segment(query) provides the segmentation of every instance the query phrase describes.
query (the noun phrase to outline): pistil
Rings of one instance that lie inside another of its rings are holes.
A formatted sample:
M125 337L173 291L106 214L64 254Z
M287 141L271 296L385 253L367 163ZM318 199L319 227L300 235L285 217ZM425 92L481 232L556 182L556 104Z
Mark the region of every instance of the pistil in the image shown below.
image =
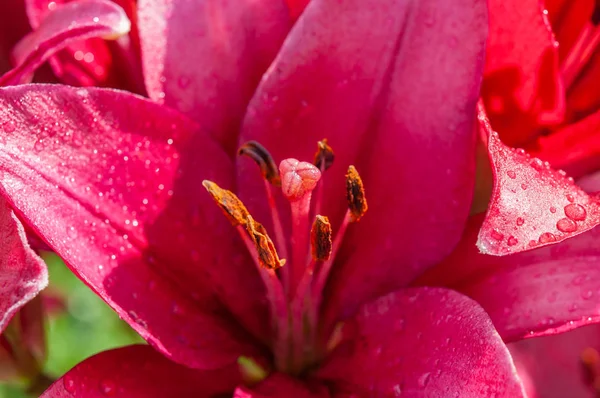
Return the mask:
M287 293L289 299L293 298L297 287L307 266L308 256L308 237L310 206L312 193L318 182L321 176L320 171L312 164L305 162L301 162L295 159L286 159L281 162L279 167L282 185L282 191L284 195L290 202L292 217L292 247L291 278Z

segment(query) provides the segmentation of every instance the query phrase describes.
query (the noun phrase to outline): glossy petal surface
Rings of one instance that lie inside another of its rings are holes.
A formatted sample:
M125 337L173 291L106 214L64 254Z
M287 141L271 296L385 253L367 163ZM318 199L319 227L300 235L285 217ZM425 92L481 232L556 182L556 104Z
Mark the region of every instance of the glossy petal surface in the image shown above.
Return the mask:
M91 398L119 397L128 398L158 398L167 397L181 398L195 396L207 397L232 391L239 379L236 370L196 371L176 364L165 358L148 346L137 345L121 348L100 353L82 362L69 371L42 394L41 398L68 398L72 397Z
M600 111L598 111L575 123L566 126L548 135L539 138L535 146L529 149L529 153L551 163L552 167L563 169L576 178L600 169Z
M56 75L66 84L77 86L98 86L119 88L138 93L144 92L139 53L139 42L136 25L135 0L115 0L111 2L121 7L132 22L133 28L128 36L123 36L117 41L111 41L95 38L70 43L65 50L61 51L49 59L49 63ZM44 19L64 5L79 0L25 0L28 15L31 26L38 28Z
M243 263L244 258L235 257L234 239L222 239L222 230L231 228L222 215L211 211L214 205L199 182L204 178L227 182L233 174L228 159L211 140L198 131L195 123L171 110L127 93L103 89L76 89L62 86L26 85L0 89L0 118L3 122L0 146L0 177L5 193L27 221L85 282L89 285L146 339L169 357L193 367L217 367L235 361L241 352L256 353L244 338L243 328L229 321L217 297L237 302L233 309L250 311L255 322L262 324L260 308L252 308L258 299L247 290L253 287L254 268ZM216 269L229 285L215 277Z
M336 122L340 124L351 118L347 115L362 114L361 123L338 133L348 142L362 142L355 165L363 178L370 209L360 222L350 227L331 277L328 289L331 306L327 322L333 317L351 315L359 305L407 284L418 275L448 254L460 238L469 210L474 185L475 142L473 119L476 100L478 96L487 24L486 1L473 0L450 2L433 0L409 2L389 0L369 9L382 20L366 21L369 26L379 26L391 20L389 15L394 15L395 43L390 44L390 29L381 29L384 48L389 51L388 69L376 82L380 92L370 92L373 100L367 113L359 102L355 112L341 111ZM332 206L342 207L344 193L332 196L326 195ZM356 14L361 20L365 18L363 2L354 2ZM308 16L318 3L312 1L299 21ZM343 105L344 97L340 91L337 106ZM377 41L371 40L364 44L373 49ZM372 58L367 52L360 55L360 60ZM341 158L340 170L346 166Z
M509 344L508 346L529 398L593 398L592 388L587 383L581 360L581 356L586 348L600 349L600 329L599 325L594 325L577 329L566 333L538 338L529 339Z
M355 317L344 326L346 336L319 374L332 382L334 391L352 393L362 396L390 396L475 397L488 396L519 397L524 395L508 351L485 313L474 301L453 291L433 288L405 289L389 294L363 306Z
M493 0L489 2L490 12L490 34L488 42L483 97L494 126L509 145L517 145L532 139L538 132L537 127L541 124L559 122L564 113L564 88L560 79L558 64L558 51L550 25L542 11L542 6L540 0Z
M330 396L329 392L324 386L320 386L316 383L307 383L280 373L274 373L256 386L252 387L238 387L233 394L233 398L275 398L287 396L297 398L326 398Z
M13 315L24 305L36 296L48 283L48 273L45 263L30 248L22 225L4 199L0 199L0 235L2 244L0 246L0 332L2 332Z
M572 179L568 178L564 172L553 170L547 163L532 157L524 151L510 148L501 142L496 133L492 132L488 122L480 108L480 122L488 135L488 150L495 180L492 196L486 217L481 229L477 244L482 253L494 255L505 255L555 243L589 230L600 222L600 203L597 197L590 196L574 184Z
M491 317L497 330L505 341L513 341L524 338L557 333L587 324L600 322L600 309L597 302L600 292L600 271L598 267L600 260L600 250L597 244L600 234L600 229L596 228L552 246L501 257L480 254L474 245L481 220L479 216L471 219L462 241L455 251L446 259L419 279L418 285L440 285L460 291L477 301Z
M197 120L233 155L236 148L239 126L247 105L262 75L276 54L290 27L290 19L284 0L197 1L185 0L140 0L139 5L139 23L144 73L148 93L152 99L175 108Z
M123 10L113 3L107 0L90 0L86 1L70 3L61 7L56 11L50 14L36 30L21 40L15 48L13 52L16 67L0 79L0 85L14 85L24 83L31 79L33 72L55 53L64 48L71 42L95 37L110 38L115 38L128 33L131 26L130 22Z

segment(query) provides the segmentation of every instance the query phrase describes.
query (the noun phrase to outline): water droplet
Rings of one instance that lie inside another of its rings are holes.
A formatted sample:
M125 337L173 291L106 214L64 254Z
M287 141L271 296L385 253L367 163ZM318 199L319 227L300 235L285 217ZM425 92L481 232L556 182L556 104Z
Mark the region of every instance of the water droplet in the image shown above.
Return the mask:
M552 206L551 208L550 206L550 212L552 213L556 213L557 210L556 207Z
M572 313L573 312L577 311L578 309L578 305L576 304L571 304L573 305L569 306L568 311Z
M540 159L536 158L533 158L531 162L532 167L537 170L540 171L544 169L544 165L542 161Z
M585 220L587 215L586 211L584 207L578 204L571 203L563 208L566 216L571 219L577 221L581 221Z
M523 183L522 185L521 183L521 187L524 191L525 190L528 188L527 184Z
M107 396L114 396L116 392L116 387L115 383L111 380L105 379L107 380L102 380L100 383L100 389L101 393Z
M541 243L548 243L556 241L556 238L554 234L547 232L542 234L541 234L538 240L540 244Z
M570 203L574 202L574 198L571 194L567 194L569 195L566 195L566 199L570 202L572 202Z
M70 393L74 393L76 390L76 385L75 381L72 376L68 374L63 377L63 384L66 391Z
M524 223L524 219L520 217L518 217L516 221L516 223L518 226L522 226Z
M70 238L75 239L78 237L78 233L76 229L72 226L67 229L67 234Z
M495 229L494 228L491 232L490 236L495 240L500 241L504 238L504 235Z
M517 244L518 242L518 241L514 236L510 236L507 242L508 246L513 246Z
M567 233L571 232L575 232L577 229L577 224L572 220L568 218L563 218L558 221L556 226L559 231Z
M421 375L418 380L418 383L420 387L424 387L427 386L428 383L430 378L430 372L428 372Z
M582 291L581 294L582 299L587 300L591 299L593 295L593 291L589 290L585 290L587 291Z
M513 170L509 170L508 172L507 170L507 174L511 179L515 179L516 178L516 174Z

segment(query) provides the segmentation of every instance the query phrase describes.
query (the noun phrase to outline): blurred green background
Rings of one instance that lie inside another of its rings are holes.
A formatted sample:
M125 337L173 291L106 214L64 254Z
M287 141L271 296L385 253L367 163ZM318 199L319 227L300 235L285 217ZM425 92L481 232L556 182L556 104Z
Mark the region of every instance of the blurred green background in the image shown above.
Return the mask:
M57 308L48 318L46 331L48 350L48 359L44 368L47 375L55 378L59 377L82 360L104 350L131 344L144 342L141 338L112 310L68 269L59 257L48 252L42 255L48 266L50 279L49 287L41 294L46 294L49 300L65 307ZM17 387L0 384L0 398L30 398Z

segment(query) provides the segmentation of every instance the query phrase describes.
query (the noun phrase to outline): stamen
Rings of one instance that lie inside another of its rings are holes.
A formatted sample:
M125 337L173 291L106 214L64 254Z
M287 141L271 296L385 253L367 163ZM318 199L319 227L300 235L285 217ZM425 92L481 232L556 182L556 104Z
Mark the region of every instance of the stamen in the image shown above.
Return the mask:
M248 141L239 148L238 153L240 155L244 155L248 156L254 160L260 168L262 176L273 185L277 187L281 187L281 183L278 169L271 155L266 148L256 141Z
M292 254L291 275L290 282L287 288L288 298L293 297L296 288L302 277L308 257L308 244L309 222L310 203L313 191L321 176L320 172L316 167L309 163L305 162L301 162L295 159L286 159L281 162L279 167L280 171L282 186L282 192L290 202L292 215Z
M265 190L271 213L273 224L275 238L279 252L285 258L287 258L287 247L281 221L273 193L271 186L281 187L281 180L279 175L279 171L271 155L266 148L256 141L248 141L238 149L238 154L247 156L254 160L259 167L264 180ZM287 269L284 269L283 274L284 283L287 287L288 274Z
M247 217L246 229L252 240L256 248L259 262L262 267L273 270L280 268L285 264L286 260L284 259L279 259L278 255L273 243L265 229L262 225L254 220L250 214Z
M221 209L232 224L234 226L245 225L249 212L239 198L232 192L228 190L220 188L216 183L205 179L202 184L211 195L214 200Z
M329 259L332 249L332 232L331 225L327 217L319 215L317 215L313 224L311 231L311 244L313 261L325 261Z
M352 216L350 221L353 222L359 221L362 216L366 213L368 207L364 191L364 188L362 180L355 167L351 165L348 169L346 176L346 189L349 208Z
M240 356L237 361L241 377L246 385L254 385L264 380L269 375L269 371L262 366L258 363L252 358L244 356Z
M332 166L335 156L332 148L328 144L327 140L325 138L317 143L318 148L314 156L313 164L320 170L322 174L328 169ZM321 210L321 206L323 201L324 187L324 182L322 177L316 189L316 199L314 209L315 214L319 214Z
M317 142L318 148L314 156L313 164L323 172L331 167L335 158L335 155L332 148L328 144L327 138Z

